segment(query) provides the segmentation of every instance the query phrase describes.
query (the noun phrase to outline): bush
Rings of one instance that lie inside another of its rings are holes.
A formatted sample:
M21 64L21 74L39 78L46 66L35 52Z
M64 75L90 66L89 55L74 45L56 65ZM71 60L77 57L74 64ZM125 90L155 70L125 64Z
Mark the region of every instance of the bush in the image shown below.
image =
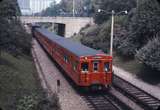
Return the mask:
M87 28L80 31L80 35L82 36L81 40L82 44L86 45L93 48L96 48L94 43L94 39L98 36L99 32L99 27L96 25L90 27L88 28L87 26Z
M103 24L99 26L97 25L87 28L80 32L80 33L82 36L81 41L83 44L98 50L101 50L105 52L108 52L109 47L110 43L109 44L110 38L110 28L107 27L110 27L110 23L103 23Z
M158 37L153 39L153 40L148 42L147 45L146 45L137 52L136 57L136 58L146 65L152 67L152 68L156 68L156 69L160 70L160 38L158 38L159 36Z
M47 99L44 99L40 101L39 102L37 105L37 106L36 110L61 110L59 102L59 98L58 98L57 94L53 94L52 96Z
M41 96L41 98L36 95L32 94L29 95L27 95L20 98L17 104L16 109L17 110L61 110L59 102L59 97L58 99L57 94L53 94L52 96L47 98L46 93L43 99Z

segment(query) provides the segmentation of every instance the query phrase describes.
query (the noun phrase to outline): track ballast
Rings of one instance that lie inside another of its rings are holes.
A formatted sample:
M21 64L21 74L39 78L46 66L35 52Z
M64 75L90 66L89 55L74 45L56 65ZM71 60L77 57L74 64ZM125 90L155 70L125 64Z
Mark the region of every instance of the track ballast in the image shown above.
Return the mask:
M157 110L157 109L160 105L160 100L151 95L139 88L135 86L129 82L115 75L114 74L113 87L125 95L129 98L133 100L136 103L146 110Z

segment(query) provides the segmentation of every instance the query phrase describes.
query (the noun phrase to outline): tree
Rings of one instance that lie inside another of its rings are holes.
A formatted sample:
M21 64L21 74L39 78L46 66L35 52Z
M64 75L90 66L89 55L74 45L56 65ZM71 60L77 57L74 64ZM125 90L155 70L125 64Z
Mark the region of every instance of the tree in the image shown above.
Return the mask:
M134 8L136 7L136 1L134 0L101 0L100 6L98 8L105 10L107 12L111 12L113 10L116 12L124 11L125 10L129 11ZM94 18L96 23L98 24L102 24L102 23L110 18L111 17L107 15L109 14L105 15L107 14L103 12L101 13L96 13Z
M19 18L18 17L20 14L20 10L18 6L17 0L3 0L0 4L1 4L0 11L0 43L1 50L4 50L13 54L21 53L22 52L26 52L28 53L29 48L30 50L30 44L28 40L31 37L25 37L28 36L24 33L25 31L23 27L20 22ZM28 49L28 50L26 49L27 47Z
M151 67L160 71L160 36L155 37L157 38L152 38L154 39L150 41L146 44L148 45L146 45L137 52L136 57L136 58L146 65Z
M138 50L142 48L145 45L159 32L160 28L159 26L160 22L160 8L156 0L144 0L139 3L139 8L135 10L134 11L132 15L128 20L127 32L123 37L123 39L116 48L119 49L119 50L121 54L126 56L130 56L134 57L134 56Z
M58 4L51 5L51 6L42 12L42 15L45 16L72 16L73 8L73 0L60 0L62 1ZM78 16L92 16L92 15L94 12L94 8L92 0L75 0L75 15Z

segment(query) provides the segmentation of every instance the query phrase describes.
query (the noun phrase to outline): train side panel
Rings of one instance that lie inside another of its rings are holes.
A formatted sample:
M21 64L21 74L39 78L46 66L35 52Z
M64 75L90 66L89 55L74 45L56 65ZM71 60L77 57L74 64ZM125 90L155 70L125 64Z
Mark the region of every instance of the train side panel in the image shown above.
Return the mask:
M101 55L95 54L97 55L81 56L77 56L69 51L65 48L53 41L49 39L45 36L43 35L39 32L35 30L34 33L34 35L39 42L48 53L63 69L66 73L76 84L77 85L83 87L88 87L96 85L104 86L113 84L112 83L112 57L108 56L104 55L106 54ZM84 63L88 64L87 65L87 71L82 69L85 68L81 65ZM97 66L95 69L95 65ZM96 68L96 72L95 70Z
M78 85L79 85L79 81L80 77L79 75L80 75L78 61L79 63L79 58L66 50L66 49L63 48L56 43L52 41L51 41L44 36L38 32L37 31L35 32L34 33L39 42L43 47L49 54L63 69L72 80Z

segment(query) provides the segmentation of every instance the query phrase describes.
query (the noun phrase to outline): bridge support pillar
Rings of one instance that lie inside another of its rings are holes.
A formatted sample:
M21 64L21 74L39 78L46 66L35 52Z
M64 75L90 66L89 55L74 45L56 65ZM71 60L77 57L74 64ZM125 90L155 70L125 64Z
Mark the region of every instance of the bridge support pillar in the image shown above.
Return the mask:
M66 23L66 32L65 30L66 34L65 32L65 37L68 38L74 35L75 34L80 33L78 32L82 29L81 28L86 26L88 24L81 22L83 23L79 23L71 22L70 23ZM77 26L77 24L78 24L78 25Z

